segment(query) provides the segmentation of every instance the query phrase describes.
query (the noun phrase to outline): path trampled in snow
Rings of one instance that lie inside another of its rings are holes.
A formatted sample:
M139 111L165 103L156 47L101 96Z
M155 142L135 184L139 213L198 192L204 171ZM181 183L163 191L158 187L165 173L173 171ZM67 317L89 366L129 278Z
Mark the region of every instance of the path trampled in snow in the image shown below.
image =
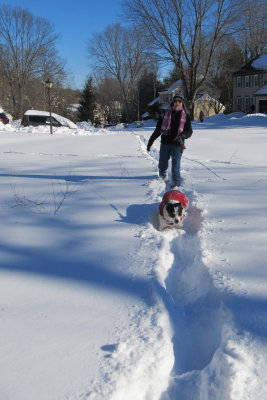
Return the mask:
M175 399L254 399L256 393L266 397L266 379L264 374L266 359L266 313L262 314L263 302L258 309L251 309L260 315L256 318L247 306L250 302L245 283L226 273L223 268L225 264L230 264L229 260L222 258L219 267L217 263L218 249L223 254L227 252L228 239L216 245L214 251L209 249L213 243L212 236L223 238L222 227L223 219L212 221L207 217L199 226L199 231L166 231L158 234L162 236L159 255L160 262L154 270L159 284L158 293L162 299L169 317L173 331L172 340L175 361L169 386L160 400ZM245 161L240 175L239 163L213 161L214 166L209 167L209 162L194 161L198 168L203 167L202 175L207 178L215 193L218 185L228 188L222 205L235 207L229 189L235 189L237 194L233 193L236 202L242 207L237 193L245 191L251 203L245 202L244 206L249 207L246 218L248 224L251 219L250 204L260 205L262 198L258 199L258 192L248 193L248 186L243 187L244 176L248 182L252 171L246 169ZM211 200L216 198L214 193L198 194L188 166L194 160L183 161L188 170L184 171L185 181L182 190L188 195L191 205L203 207L203 216L207 215ZM159 201L164 192L161 182L154 181L151 185L153 189L153 197ZM248 328L265 334L253 338ZM242 314L248 314L244 319L246 324L241 327ZM265 249L262 244L259 248L261 252ZM263 293L259 285L258 294ZM254 227L258 225L254 217ZM248 320L253 321L249 327ZM261 283L266 287L266 281ZM224 215L225 209L220 210ZM232 180L230 186L228 180ZM232 164L233 168L228 167Z

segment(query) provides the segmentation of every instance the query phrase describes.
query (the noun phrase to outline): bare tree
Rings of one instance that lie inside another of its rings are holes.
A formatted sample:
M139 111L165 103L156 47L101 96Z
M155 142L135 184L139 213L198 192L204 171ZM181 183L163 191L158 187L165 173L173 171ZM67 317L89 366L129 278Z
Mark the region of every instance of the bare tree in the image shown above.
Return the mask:
M122 101L121 90L120 85L117 79L108 75L102 73L96 72L94 75L95 91L96 101L97 105L101 107L102 118L109 123L116 123L120 122L122 115Z
M19 7L14 7L3 5L0 10L0 63L1 73L9 86L12 97L13 107L13 113L16 118L21 117L24 111L24 103L26 95L26 89L31 79L42 77L46 72L50 75L54 72L53 68L57 65L56 70L60 66L50 61L56 59L51 55L56 55L56 51L54 47L57 37L54 33L54 28L48 21L42 18L36 18L28 11ZM50 60L45 64L44 59ZM46 66L44 71L44 64Z
M125 0L124 5L127 15L134 21L145 27L147 32L154 42L155 48L157 48L161 58L172 62L178 70L183 83L184 92L189 108L193 115L193 105L196 94L206 80L210 69L214 52L216 47L229 27L229 23L234 16L234 0Z
M151 55L147 50L147 43L141 31L135 28L124 28L119 24L108 26L104 32L94 35L88 46L88 52L96 59L96 69L110 75L118 81L120 86L122 99L124 104L128 119L131 120L133 115L133 106L135 101L136 87L139 77L144 67L151 62Z
M243 51L245 58L246 62L262 54L266 51L267 35L266 21L267 19L267 11L266 4L264 0L246 0L242 2L241 9L240 17L238 21L238 29L237 38L239 43Z

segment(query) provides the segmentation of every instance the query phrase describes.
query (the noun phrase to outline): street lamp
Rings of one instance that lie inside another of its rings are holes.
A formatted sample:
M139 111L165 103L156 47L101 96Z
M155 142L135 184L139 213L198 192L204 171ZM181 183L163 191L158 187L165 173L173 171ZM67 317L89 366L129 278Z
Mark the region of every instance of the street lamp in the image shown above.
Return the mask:
M52 127L52 123L51 106L51 89L53 85L53 81L52 83L49 79L46 81L45 82L45 86L48 90L49 107L50 119L50 131L51 135L53 134Z

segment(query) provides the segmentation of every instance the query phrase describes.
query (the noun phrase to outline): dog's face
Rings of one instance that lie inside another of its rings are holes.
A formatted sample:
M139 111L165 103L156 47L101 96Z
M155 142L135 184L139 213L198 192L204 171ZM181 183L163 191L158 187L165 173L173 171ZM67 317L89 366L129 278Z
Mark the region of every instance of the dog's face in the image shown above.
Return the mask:
M159 206L159 229L160 231L167 227L172 228L182 228L183 224L183 221L186 216L186 210L188 207L188 200L185 194L177 190L172 190L165 193Z
M185 211L181 204L182 203L171 201L165 204L163 208L163 214L165 219L168 224L177 226L181 227L182 225L182 221L184 217L185 213Z

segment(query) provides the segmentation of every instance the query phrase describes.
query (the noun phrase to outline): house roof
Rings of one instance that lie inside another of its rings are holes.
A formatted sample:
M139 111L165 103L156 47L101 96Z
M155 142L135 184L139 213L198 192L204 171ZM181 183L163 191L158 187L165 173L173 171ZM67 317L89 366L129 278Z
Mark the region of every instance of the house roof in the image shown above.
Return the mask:
M175 81L169 88L168 88L158 93L171 93L182 86L182 81L180 80Z
M171 86L169 88L163 91L159 92L161 94L167 93L168 94L172 93L176 91L176 93L178 88L182 93L182 81L180 80L178 80L171 84ZM196 95L195 102L199 101L197 100L209 101L213 102L220 105L220 106L224 107L223 104L219 103L218 101L210 96L206 93L200 93ZM152 106L157 103L160 103L160 96L159 96L147 104L149 105L147 106ZM163 103L161 103L160 106L161 110L162 109L168 108L169 104Z
M146 112L141 115L142 119L143 119L150 116L151 115L147 112Z
M149 101L148 106L151 106L157 103L158 101L159 103L160 97L158 97L156 98L150 102Z
M252 62L252 67L256 69L266 69L267 71L267 54L263 54Z
M252 60L240 68L238 71L234 72L234 75L238 75L250 73L255 73L267 71L267 54L263 54L263 55L257 57Z
M212 99L207 93L202 94L204 93L199 93L201 94L197 94L195 98L195 102L199 100L214 100L216 99Z
M201 93L197 95L195 99L195 102L200 101L210 101L218 104L223 107L224 107L223 104L219 103L218 100L215 99L210 96L209 94L205 93ZM151 106L155 104L160 102L160 97L155 98L155 99L148 103L148 106ZM161 103L161 109L167 109L169 105L170 104Z
M265 85L254 94L256 95L267 95L267 85Z
M198 94L195 99L195 104L198 101L209 101L217 104L223 107L224 107L222 103L221 103L217 100L211 97L208 93L203 93L205 94L201 93L203 94Z

